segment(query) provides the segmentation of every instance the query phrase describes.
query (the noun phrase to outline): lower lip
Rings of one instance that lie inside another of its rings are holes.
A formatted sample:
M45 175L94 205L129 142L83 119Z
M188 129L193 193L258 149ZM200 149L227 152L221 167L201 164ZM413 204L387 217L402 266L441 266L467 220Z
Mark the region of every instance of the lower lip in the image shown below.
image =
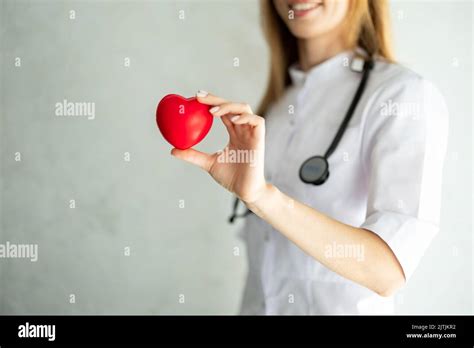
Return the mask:
M296 18L297 17L302 17L306 16L310 13L318 9L321 5L319 4L314 7L314 8L306 10L292 10Z

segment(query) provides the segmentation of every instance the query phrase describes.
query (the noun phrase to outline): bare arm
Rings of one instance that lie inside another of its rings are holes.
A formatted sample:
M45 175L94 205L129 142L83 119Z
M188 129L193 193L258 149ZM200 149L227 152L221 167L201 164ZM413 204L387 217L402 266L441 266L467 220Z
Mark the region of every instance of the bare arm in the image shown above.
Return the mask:
M388 245L376 234L367 230L346 225L323 214L312 208L292 199L281 192L274 186L266 183L264 177L264 144L265 126L263 118L254 114L249 106L245 104L228 102L221 98L204 93L197 96L200 102L218 107L213 109L214 116L221 118L229 134L229 143L226 147L225 151L243 150L256 152L256 163L223 163L218 160L218 153L206 154L192 149L184 150L173 149L172 155L194 164L207 171L217 182L244 201L248 208L284 235L305 252L334 272L372 290L382 296L390 296L405 283L405 278L401 265ZM359 246L363 251L363 258L345 257L334 257L325 253L327 247L334 244L342 246Z
M367 230L350 226L333 219L306 205L292 199L273 186L267 184L265 189L256 201L247 204L248 208L271 225L308 254L331 270L342 276L368 288L382 296L390 296L405 283L405 279L402 268L389 246L376 234ZM361 258L351 256L337 257L327 253L328 248L335 244L342 247L349 246L359 247L364 252Z

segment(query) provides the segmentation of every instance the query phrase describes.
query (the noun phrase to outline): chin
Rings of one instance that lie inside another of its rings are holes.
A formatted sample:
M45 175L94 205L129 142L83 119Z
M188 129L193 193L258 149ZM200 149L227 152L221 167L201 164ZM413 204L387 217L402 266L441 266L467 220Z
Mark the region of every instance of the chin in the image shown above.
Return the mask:
M289 23L288 28L292 34L292 35L298 39L310 39L318 36L324 33L324 30L322 30L316 26L312 23Z

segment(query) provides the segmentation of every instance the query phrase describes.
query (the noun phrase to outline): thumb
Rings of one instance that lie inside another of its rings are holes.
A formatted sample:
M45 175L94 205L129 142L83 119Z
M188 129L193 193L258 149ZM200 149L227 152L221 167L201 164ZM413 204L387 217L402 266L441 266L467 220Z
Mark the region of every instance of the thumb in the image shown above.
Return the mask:
M174 147L171 151L171 155L172 155L180 159L195 165L203 169L208 172L211 168L213 159L211 155L192 149L181 150Z

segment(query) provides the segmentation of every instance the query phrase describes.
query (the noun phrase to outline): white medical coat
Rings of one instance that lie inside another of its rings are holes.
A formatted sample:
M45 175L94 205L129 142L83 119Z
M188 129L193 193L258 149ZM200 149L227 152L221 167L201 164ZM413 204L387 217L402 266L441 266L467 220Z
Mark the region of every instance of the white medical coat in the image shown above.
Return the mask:
M344 52L305 72L292 65L289 71L292 84L266 115L266 137L265 174L267 181L289 196L341 222L370 230L379 235L391 248L399 261L408 281L439 228L442 169L447 145L448 115L443 96L433 85L412 71L399 65L377 60L364 92L345 133L336 150L329 158L330 177L322 186L304 184L299 177L300 166L307 158L325 153L337 131L361 79L361 73L350 70L353 53ZM246 219L240 234L246 243L249 269L241 309L241 314L391 314L394 309L393 298L386 298L333 272L308 255L264 221L251 213Z

